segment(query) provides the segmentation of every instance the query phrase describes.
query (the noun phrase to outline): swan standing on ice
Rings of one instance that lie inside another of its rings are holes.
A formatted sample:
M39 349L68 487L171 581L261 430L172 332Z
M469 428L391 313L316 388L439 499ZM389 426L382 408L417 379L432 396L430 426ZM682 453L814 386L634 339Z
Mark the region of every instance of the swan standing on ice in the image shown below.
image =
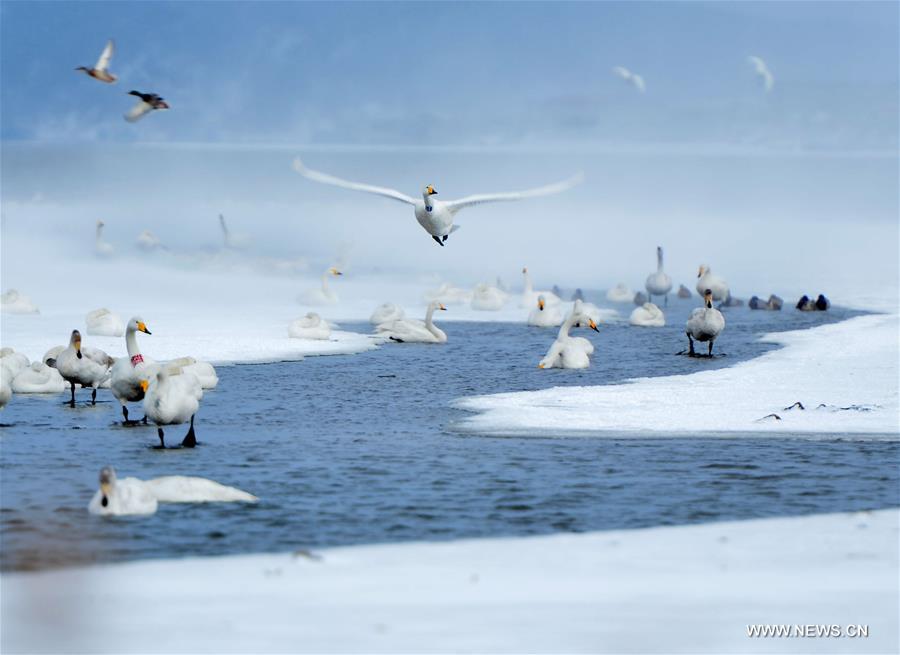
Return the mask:
M415 199L393 189L352 182L306 168L300 159L296 158L293 163L294 170L308 179L322 183L383 196L397 200L413 206L416 220L432 237L439 245L443 246L449 235L460 226L454 226L455 215L463 208L477 204L500 201L510 201L558 193L573 187L583 179L580 174L563 182L519 192L471 195L455 201L442 201L432 198L438 193L431 184L423 186L421 199Z
M12 379L11 386L13 392L29 394L43 394L62 393L66 387L66 382L55 368L50 367L43 362L35 361L15 375Z
M320 315L314 312L308 312L306 316L296 320L291 323L288 328L289 337L295 338L319 340L326 340L330 338L331 334L331 328L328 322L322 319Z
M144 93L133 90L127 94L138 97L139 101L124 115L125 120L132 123L139 120L149 113L156 110L166 110L170 108L167 102L160 96L154 93Z
M113 245L103 239L102 232L105 224L102 220L98 220L96 224L95 247L95 255L99 257L111 257L114 253Z
M661 327L665 326L665 316L661 309L653 303L648 302L641 306L634 309L630 316L629 323L634 326L651 327Z
M564 319L562 312L558 305L547 306L543 295L539 295L537 299L537 308L530 312L527 321L528 325L540 327L555 327L560 326Z
M428 307L424 322L413 319L401 319L379 325L376 329L379 334L397 342L404 343L446 343L447 335L433 323L433 315L436 310L446 311L446 307L438 301L432 301Z
M125 326L120 317L106 308L101 308L87 313L85 320L86 324L86 331L88 335L99 336L122 337L125 333Z
M375 309L370 317L370 323L376 326L385 323L405 319L405 313L403 308L396 304L392 303L384 303Z
M694 345L694 340L702 342L708 342L708 355L712 356L713 343L725 328L725 319L721 312L712 306L713 297L712 290L706 289L704 295L705 307L693 310L686 324L686 334L689 339L689 356L695 356Z
M105 83L115 83L118 77L107 70L114 52L114 43L111 38L107 43L94 67L90 68L81 65L74 70L78 71L82 71L92 78Z
M480 283L475 286L470 305L472 309L482 311L497 311L503 308L507 299L507 294L498 288L485 283Z
M165 367L160 367L151 380L143 379L140 384L144 392L143 408L146 416L156 424L161 448L165 448L163 426L181 424L190 421L190 427L181 444L184 448L193 448L197 444L194 428L194 417L199 408L199 402L203 394L199 380L193 374L185 373L172 376Z
M712 273L708 265L700 265L698 272L698 280L696 286L697 291L701 296L705 296L707 290L711 290L713 299L717 301L725 301L729 296L730 291L727 283L723 278Z
M15 289L11 289L0 296L0 311L12 314L36 314L40 313L38 307L33 304L29 298L25 296Z
M623 283L619 283L613 288L608 290L606 294L606 299L611 302L620 302L624 303L628 302L632 302L635 294L628 286Z
M595 331L599 331L597 325L593 320L574 309L560 327L558 335L545 356L537 366L542 369L549 368L560 368L575 369L586 368L590 366L589 355L593 353L593 344L582 337L573 338L569 334L572 327L583 324Z
M109 378L111 368L115 361L102 350L88 347L82 347L81 333L73 329L68 347L61 351L55 359L47 362L51 366L55 367L63 378L71 385L71 397L70 406L75 407L75 385L79 384L82 388L92 387L92 405L96 403L96 392L98 387Z
M300 302L305 304L318 305L334 304L338 302L338 296L333 290L329 288L328 281L329 277L336 277L344 275L336 267L331 267L324 272L321 279L321 288L307 290L301 295Z
M146 515L155 513L159 502L178 503L229 502L258 502L257 497L239 489L223 485L211 480L197 477L177 476L165 476L145 481L130 477L119 480L112 466L102 468L99 475L100 487L88 505L89 513L97 515Z
M646 280L645 285L648 296L648 301L651 302L654 295L659 296L664 296L664 303L667 307L668 294L672 288L672 279L663 270L663 252L662 247L657 247L657 258L658 264L656 273L649 275Z
M561 300L557 294L551 291L535 291L533 285L531 277L527 267L523 267L522 271L524 279L524 288L520 305L522 308L534 306L539 296L543 296L545 304L552 305L560 304Z

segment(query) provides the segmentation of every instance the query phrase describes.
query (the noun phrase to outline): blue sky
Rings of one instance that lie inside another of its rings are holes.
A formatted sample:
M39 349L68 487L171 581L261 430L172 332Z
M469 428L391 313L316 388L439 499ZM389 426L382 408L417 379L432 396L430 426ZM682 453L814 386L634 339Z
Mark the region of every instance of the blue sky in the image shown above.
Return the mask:
M569 144L714 144L747 147L896 151L898 98L898 2L710 3L429 3L3 2L2 7L2 139L8 140L65 141L128 141L348 144L472 145ZM158 92L172 103L172 110L130 126L122 120L131 88ZM107 87L71 70L76 66L93 64L107 37L115 37L118 49L112 65L121 82ZM766 95L745 58L751 54L765 58L776 78L774 90ZM615 65L624 65L645 77L648 92L642 95L609 72Z

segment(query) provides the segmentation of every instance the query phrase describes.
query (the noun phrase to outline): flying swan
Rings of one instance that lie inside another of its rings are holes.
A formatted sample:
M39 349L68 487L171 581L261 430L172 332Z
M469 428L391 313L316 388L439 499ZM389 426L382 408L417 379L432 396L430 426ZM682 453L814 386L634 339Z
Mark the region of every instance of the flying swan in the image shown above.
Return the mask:
M454 225L455 216L463 208L477 204L500 201L510 201L559 193L573 187L582 181L583 175L579 174L567 180L555 184L518 192L471 195L458 200L442 201L432 198L437 192L431 183L422 187L422 198L415 199L401 192L392 189L344 180L334 176L307 168L299 158L294 158L293 169L302 176L314 181L391 198L413 206L415 216L418 222L432 237L439 245L443 246L449 235L460 227Z

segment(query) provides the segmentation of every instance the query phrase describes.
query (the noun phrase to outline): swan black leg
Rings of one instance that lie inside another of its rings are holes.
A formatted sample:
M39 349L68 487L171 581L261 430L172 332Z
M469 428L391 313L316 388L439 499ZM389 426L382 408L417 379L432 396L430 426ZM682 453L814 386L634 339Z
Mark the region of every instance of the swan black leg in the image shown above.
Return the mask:
M162 428L158 426L158 436L160 440L160 448L165 448L164 439L164 432Z
M688 334L689 342L689 356L695 356L694 345L693 338L689 335Z
M71 383L71 394L70 407L74 408L75 406L75 386L74 382Z
M448 239L449 235L443 235L442 240L444 243Z
M97 392L96 388L93 388L92 391L92 397L91 404L94 405L96 404L96 392Z
M432 237L436 242L439 245L443 247L444 245L439 236L433 236Z
M127 406L123 405L122 407L122 411L124 419L123 424L125 426L132 426L136 425L140 422L136 420L129 420L128 415L129 417ZM146 419L145 422L146 424Z
M193 448L197 445L194 429L194 416L192 415L190 423L190 428L183 440L181 446L187 448Z
M713 342L712 339L709 343L708 348L708 356L711 357L712 357Z
M665 294L664 299L664 306L667 307L668 299L668 294Z

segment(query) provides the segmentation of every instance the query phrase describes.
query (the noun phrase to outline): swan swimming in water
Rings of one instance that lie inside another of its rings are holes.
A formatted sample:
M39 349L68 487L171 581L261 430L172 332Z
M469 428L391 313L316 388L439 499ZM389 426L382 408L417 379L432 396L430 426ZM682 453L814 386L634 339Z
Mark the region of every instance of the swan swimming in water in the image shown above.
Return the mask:
M756 296L752 296L748 303L749 308L754 310L781 311L783 304L783 299L772 293L765 302Z
M438 193L430 183L423 187L421 199L416 199L393 189L352 182L327 174L306 168L300 159L296 158L293 163L294 170L307 179L340 187L384 196L413 206L416 219L422 228L426 230L439 245L443 246L450 234L460 227L454 225L455 216L460 210L473 205L491 202L516 200L553 194L564 191L580 183L583 176L579 174L563 182L519 192L471 195L455 201L442 201L432 198Z
M65 392L66 382L55 368L49 367L43 362L35 361L21 371L12 378L11 387L13 392L28 394L52 394Z
M102 350L88 347L82 347L82 339L79 330L73 330L70 339L69 346L60 352L56 358L47 362L51 366L55 367L63 378L71 385L71 397L70 406L75 407L75 385L79 384L83 388L92 388L92 404L96 404L96 393L101 384L108 380L114 360Z
M95 247L95 255L99 257L111 257L114 253L113 245L103 239L102 232L105 224L102 220L98 220L96 224Z
M120 317L106 308L101 308L87 313L85 320L86 324L86 331L88 335L99 336L122 337L125 333L125 325Z
M424 322L412 319L401 319L379 325L376 329L379 334L393 341L404 343L446 343L447 335L433 323L433 315L436 310L446 311L446 307L438 301L432 301L428 306Z
M696 286L697 291L701 296L705 296L706 290L710 290L714 301L724 301L729 298L730 293L728 285L723 278L712 273L710 268L705 265L700 265L698 272L698 280Z
M537 299L537 308L532 310L529 314L527 324L531 326L544 327L556 327L561 325L564 319L562 312L558 305L547 306L543 295L539 295Z
M330 338L331 334L331 327L328 322L322 319L320 315L314 312L308 312L305 317L297 319L290 324L288 328L288 336L294 338L320 340L326 340Z
M629 323L634 326L651 327L663 327L665 324L665 316L661 309L653 303L648 302L642 306L634 309L630 316Z
M100 487L88 505L89 513L97 515L146 515L155 513L160 502L175 503L237 502L258 502L257 497L242 490L203 478L182 476L165 476L145 481L131 477L119 480L112 466L107 466L100 470L99 479Z
M561 298L555 293L551 291L535 291L533 285L531 277L527 267L523 267L522 272L524 279L524 289L520 303L520 307L527 308L533 307L537 301L539 296L543 296L545 304L550 305L556 305L561 302Z
M558 368L575 369L586 368L590 366L590 360L589 355L594 352L593 344L582 337L571 337L569 333L571 328L577 325L583 325L599 332L596 324L593 320L578 312L576 307L561 325L558 335L545 356L537 366L542 369L549 368Z
M681 284L677 292L677 297L683 299L687 299L692 297L691 291L685 286Z
M300 299L301 303L313 305L323 305L334 304L338 302L338 295L328 286L328 281L330 277L337 277L344 274L335 267L330 267L322 275L320 288L309 289L303 292Z
M689 339L689 354L695 357L694 340L702 342L708 342L708 355L712 356L713 343L725 328L725 319L721 312L712 306L713 296L712 290L706 289L704 295L705 307L693 310L686 324L686 334Z
M143 408L146 416L156 424L161 448L165 448L163 426L181 424L190 421L190 427L182 442L182 447L192 448L197 445L194 428L194 417L199 408L199 403L203 395L199 380L193 374L185 373L172 376L165 367L159 367L154 378L141 380L141 386L144 392Z
M0 410L7 405L11 399L12 395L12 390L10 382L10 372L4 367L0 367Z
M376 326L388 322L405 319L405 313L403 308L396 304L392 303L384 303L376 308L370 317L370 323Z
M628 302L632 302L635 294L628 286L623 283L619 283L613 288L608 290L606 294L606 299L611 302L620 302L624 303Z
M0 296L0 311L12 314L36 314L40 313L38 307L32 303L30 299L15 289L11 289Z
M648 301L652 302L653 295L664 296L664 302L667 307L668 294L672 288L672 278L663 271L663 251L662 247L657 247L657 257L658 263L656 272L649 275L645 282L645 286L648 296Z
M498 288L485 283L479 283L474 287L472 298L470 305L472 309L480 311L497 311L503 308L507 299L507 294Z

